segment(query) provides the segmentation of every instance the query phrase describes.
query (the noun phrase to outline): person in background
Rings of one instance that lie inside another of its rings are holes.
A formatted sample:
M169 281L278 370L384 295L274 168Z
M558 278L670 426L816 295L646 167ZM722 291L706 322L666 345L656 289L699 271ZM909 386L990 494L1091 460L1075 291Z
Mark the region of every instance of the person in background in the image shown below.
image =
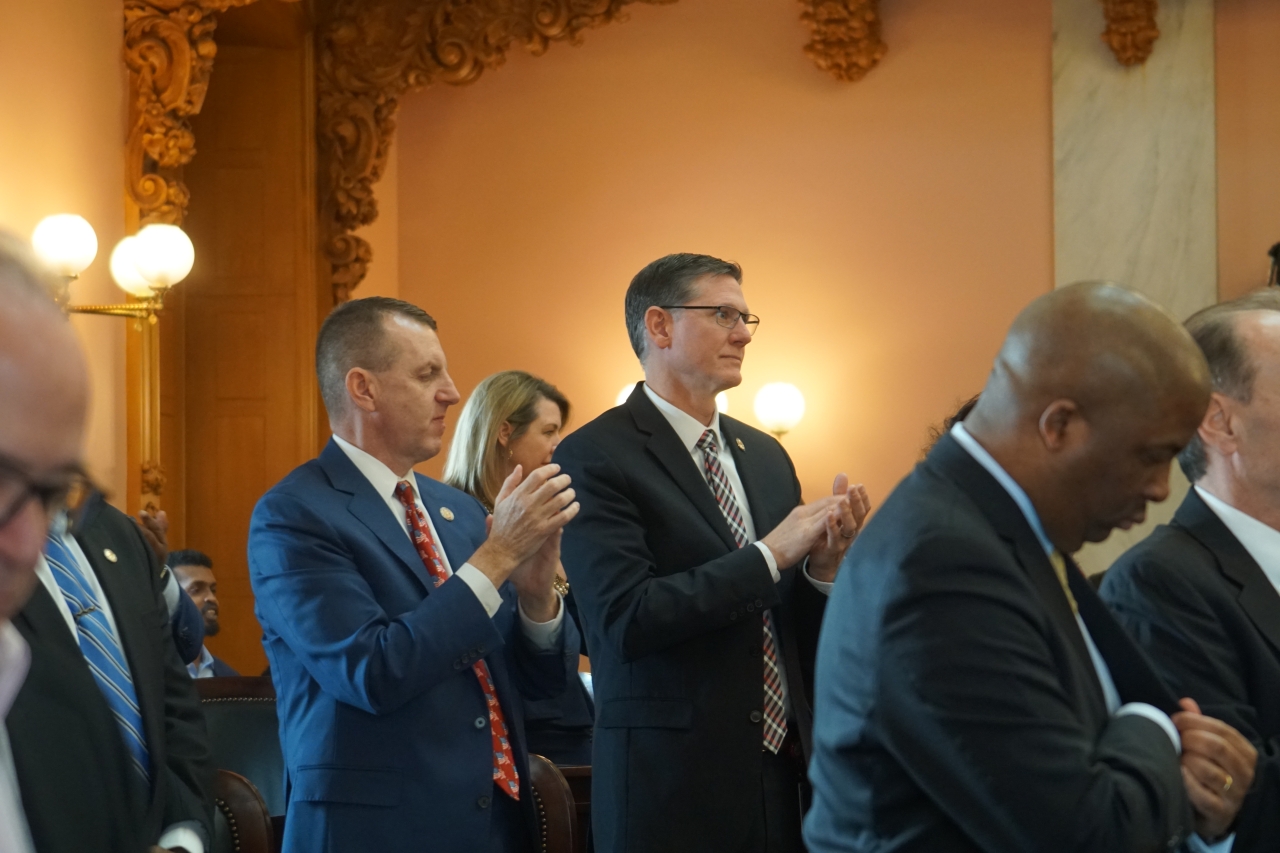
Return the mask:
M506 371L489 376L478 385L462 409L444 468L444 482L475 497L491 512L502 484L517 466L529 472L550 463L571 409L567 398L550 383L522 371ZM564 692L549 700L524 702L524 714L529 752L543 755L558 765L590 765L594 714L592 700L581 680L573 678ZM556 566L556 579L568 606L571 599L562 566Z
M740 266L707 255L675 254L656 260L636 274L623 297L626 330L646 376L625 402L568 435L554 454L581 494L582 514L564 530L564 559L589 639L597 708L592 784L592 816L596 848L607 853L784 853L800 851L804 769L811 726L812 661L829 587L869 508L865 490L837 475L832 493L804 504L793 464L778 440L716 411L715 395L742 382L741 364L759 319L748 312Z
M136 520L144 538L155 553L161 567L161 579L165 603L169 614L172 637L183 664L191 665L202 655L204 634L204 618L195 602L184 592L177 578L173 576L168 566L168 517L163 510L154 513L143 510L138 513Z
M1148 502L1166 499L1171 460L1192 436L1209 399L1209 370L1190 336L1167 313L1139 295L1105 284L1089 283L1058 289L1032 302L1014 321L976 405L895 490L850 550L829 601L817 659L812 808L805 821L805 839L812 853L895 850L901 853L1156 852L1174 848L1191 832L1216 842L1232 823L1252 780L1257 752L1239 732L1172 693L1110 615L1070 556L1084 544L1141 521Z
M1208 361L1213 383L1211 402L1195 436L1178 457L1183 470L1193 485L1169 525L1162 525L1122 556L1107 573L1100 594L1174 689L1195 699L1205 713L1224 720L1250 739L1260 753L1256 780L1235 823L1232 853L1250 853L1280 849L1280 292L1273 288L1205 309L1185 323Z
M202 615L204 637L216 636L220 631L217 583L211 558L202 552L194 549L183 549L170 552L168 556L168 566L184 592L194 603ZM202 642L199 657L186 665L192 678L230 677L239 675L234 669L211 653Z
M32 653L23 632L28 626L15 627L14 621L39 582L35 571L52 518L58 515L73 484L82 481L82 448L88 401L88 374L79 342L66 319L46 294L47 281L22 242L0 231L0 400L0 540L0 853L59 853L90 849L118 853L136 850L130 803L122 797L119 781L126 769L124 750L105 715L71 705L56 709L57 718L73 728L64 737L65 751L45 756L45 761L92 755L91 763L84 763L72 788L58 792L32 784L33 767L16 768L9 735L14 700L27 679ZM52 835L48 821L60 810L64 820L81 820L83 825ZM43 797L92 797L92 802L33 802ZM32 828L23 807L32 805Z

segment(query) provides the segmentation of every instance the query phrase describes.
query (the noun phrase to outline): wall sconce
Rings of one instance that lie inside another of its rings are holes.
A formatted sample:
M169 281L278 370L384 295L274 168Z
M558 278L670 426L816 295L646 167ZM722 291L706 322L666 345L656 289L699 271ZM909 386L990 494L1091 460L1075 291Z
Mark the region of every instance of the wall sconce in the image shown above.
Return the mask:
M631 383L626 385L620 390L615 399L615 405L620 406L624 404L631 394L635 387L635 383ZM729 404L726 392L721 392L716 395L715 400L717 410L722 414L727 414L729 410Z
M802 418L805 412L805 400L798 388L790 383L771 383L761 387L754 400L754 413L765 429L779 439L794 428Z
M137 235L123 238L112 251L109 263L112 280L135 301L105 305L70 305L70 285L96 257L99 242L90 223L75 214L59 214L44 218L32 233L32 245L38 257L63 280L55 299L65 312L134 318L134 328L141 333L140 361L143 381L135 402L132 388L129 397L139 414L136 445L131 428L131 447L136 447L142 464L136 493L131 485L130 512L139 508L157 513L165 479L160 462L160 390L158 317L167 291L190 274L194 261L194 247L185 232L175 225L153 224L143 227Z

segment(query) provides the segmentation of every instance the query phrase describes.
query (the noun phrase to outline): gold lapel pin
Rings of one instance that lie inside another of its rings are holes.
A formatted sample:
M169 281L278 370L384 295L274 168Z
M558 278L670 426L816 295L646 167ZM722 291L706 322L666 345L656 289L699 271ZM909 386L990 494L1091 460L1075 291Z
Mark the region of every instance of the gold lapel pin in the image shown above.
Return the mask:
M742 440L739 437L735 442L740 451L745 452L745 446Z
M118 558L115 552L111 548L106 548L103 552L104 557L110 562L114 563L118 562Z
M453 521L455 516L453 511L447 507L440 507L440 514L443 519L447 521Z

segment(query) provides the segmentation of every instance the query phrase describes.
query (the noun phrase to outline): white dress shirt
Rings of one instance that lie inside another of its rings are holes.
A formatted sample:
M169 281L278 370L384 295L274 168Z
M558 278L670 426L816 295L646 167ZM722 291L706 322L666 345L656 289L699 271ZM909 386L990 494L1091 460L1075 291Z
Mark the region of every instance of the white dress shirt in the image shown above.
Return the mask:
M194 679L207 678L214 677L213 667L214 657L206 646L202 645L199 657L194 661L186 665L190 677Z
M1197 485L1195 490L1210 509L1223 523L1260 567L1274 588L1280 593L1280 531L1244 513Z
M25 679L30 661L30 651L24 639L9 621L4 620L0 622L0 853L32 853L34 848L28 830L5 723L5 718Z
M411 539L406 509L395 494L396 487L402 480L411 486L416 506L425 519L447 576L455 575L473 591L491 619L502 606L503 600L494 584L478 569L469 563L465 563L454 573L447 554L441 543L430 514L425 508L414 475L402 479L380 460L335 434L334 441L383 499L406 536ZM555 618L545 623L535 622L526 614L522 605L518 606L520 621L526 635L535 647L542 650L552 650L558 642L565 609L560 602Z
M77 563L78 568L117 640L120 641L120 635L109 601L96 574L76 539L66 533L67 520L64 514L55 520L53 525ZM52 598L57 608L63 617L74 640L79 648L79 636L74 618L63 594L42 552L36 564L36 574ZM175 824L166 828L156 845L164 848L181 847L193 853L205 853L204 844L197 832L187 825ZM160 771L153 768L153 774Z
M641 388L672 427L690 454L705 481L704 453L697 446L704 432L710 428L716 435L719 460L728 480L736 500L741 508L747 539L762 552L775 583L780 580L780 572L776 558L768 546L758 539L745 491L732 454L727 445L720 427L720 416L717 410L710 426L703 425L695 418L659 396L645 383ZM825 595L830 595L833 584L817 581L808 574L807 565L803 571L805 578L817 589Z

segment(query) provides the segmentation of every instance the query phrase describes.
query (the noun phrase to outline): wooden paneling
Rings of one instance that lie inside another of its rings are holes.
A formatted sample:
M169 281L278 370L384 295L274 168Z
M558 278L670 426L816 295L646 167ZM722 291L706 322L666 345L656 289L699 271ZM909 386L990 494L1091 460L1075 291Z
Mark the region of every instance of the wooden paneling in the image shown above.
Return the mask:
M171 433L180 422L182 438L166 446L166 458L177 467L171 448L182 447L182 498L169 501L183 508L181 524L174 527L173 547L195 547L211 555L218 580L223 630L209 647L244 674L257 674L265 665L248 576L247 537L249 519L256 501L273 484L317 451L316 390L311 361L317 317L323 314L315 268L315 207L310 40L300 37L294 45L268 47L221 43L205 107L194 123L200 154L185 173L192 197L186 226L196 246L198 266L183 288L183 307L172 317L182 322L182 353L165 355L182 362L181 379L164 386L182 394L163 410Z

